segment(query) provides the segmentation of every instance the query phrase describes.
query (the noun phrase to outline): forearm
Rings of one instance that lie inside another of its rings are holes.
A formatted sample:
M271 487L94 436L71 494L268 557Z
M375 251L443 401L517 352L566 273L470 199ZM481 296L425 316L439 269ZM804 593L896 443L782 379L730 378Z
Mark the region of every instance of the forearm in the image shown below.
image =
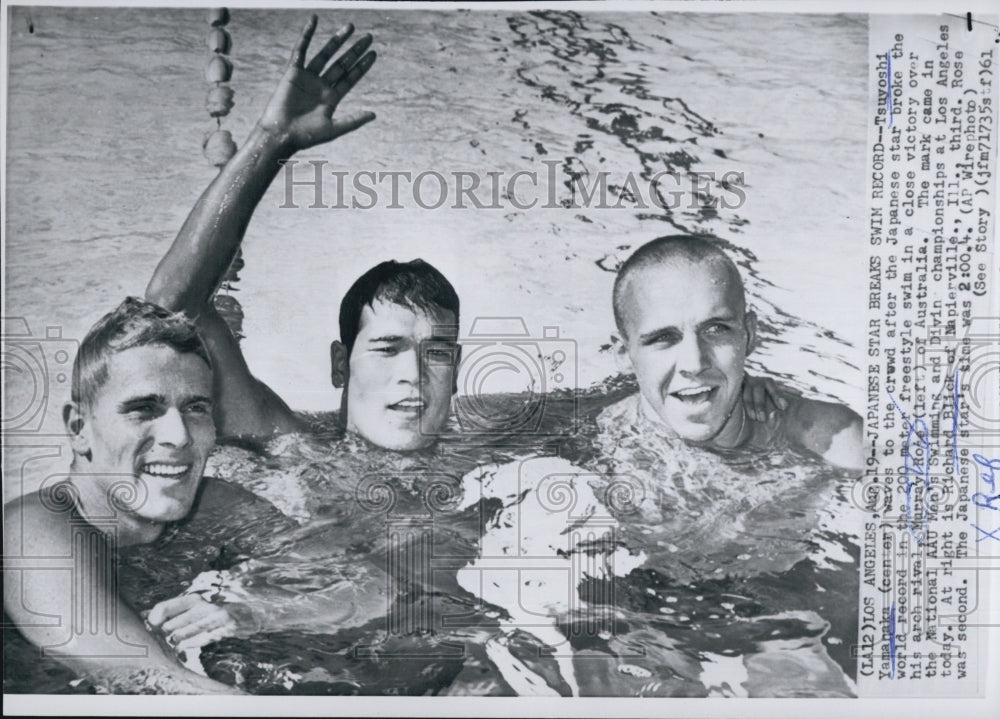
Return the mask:
M248 596L244 601L225 605L237 624L236 636L247 637L260 632L297 631L320 633L333 633L341 629L360 625L375 617L359 611L357 605L349 599L327 595L321 591L289 597Z
M282 162L290 157L294 151L288 139L256 126L241 148L220 172L196 203L171 247L157 267L146 291L146 298L173 311L182 311L195 317L215 291L237 252L255 208L280 169Z
M241 690L206 677L196 674L173 663L167 664L135 660L116 666L110 662L100 663L94 661L82 662L67 662L75 671L114 694L128 693L145 694L244 694Z

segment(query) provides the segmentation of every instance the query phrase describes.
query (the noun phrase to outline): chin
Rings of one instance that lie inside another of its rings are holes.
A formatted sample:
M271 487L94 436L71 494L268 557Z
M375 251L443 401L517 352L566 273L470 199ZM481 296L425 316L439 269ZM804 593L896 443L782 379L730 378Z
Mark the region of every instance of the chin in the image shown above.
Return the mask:
M396 451L408 451L421 449L433 443L435 437L421 434L415 434L413 435L393 437L387 441L376 443L385 448Z
M150 508L135 514L139 517L149 522L160 523L164 523L178 521L187 516L191 508L189 505L183 507L174 505L155 508Z
M419 448L431 442L433 438L422 434L414 429L395 428L382 426L379 431L370 433L356 427L352 431L371 444L383 449L394 451L404 451Z
M695 423L683 420L670 425L681 439L687 442L703 442L708 440L715 436L719 429L711 425L700 423Z
M682 440L687 442L698 443L707 441L713 437L715 433L710 430L703 430L696 432L682 432L678 434Z

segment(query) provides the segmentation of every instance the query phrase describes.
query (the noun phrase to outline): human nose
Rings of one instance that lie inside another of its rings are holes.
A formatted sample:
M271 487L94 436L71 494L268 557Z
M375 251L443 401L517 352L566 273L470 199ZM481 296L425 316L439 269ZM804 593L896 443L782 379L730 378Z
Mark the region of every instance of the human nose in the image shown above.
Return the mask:
M701 372L707 365L706 351L700 339L697 335L691 335L682 339L677 348L677 369L684 374L695 375Z
M396 356L393 368L395 382L415 384L419 381L420 370L419 349L415 346L399 352Z
M170 408L160 417L156 424L156 440L160 444L178 448L187 446L191 441L191 435L185 419L181 412L176 408Z

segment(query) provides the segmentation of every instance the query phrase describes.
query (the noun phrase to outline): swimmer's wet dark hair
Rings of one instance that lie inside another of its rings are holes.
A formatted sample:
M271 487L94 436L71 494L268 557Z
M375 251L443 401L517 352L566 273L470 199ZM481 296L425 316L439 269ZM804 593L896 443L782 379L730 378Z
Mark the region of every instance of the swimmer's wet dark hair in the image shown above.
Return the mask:
M341 302L339 316L340 339L350 354L360 329L361 314L365 306L372 306L376 300L393 303L413 309L418 309L432 316L439 316L444 310L454 313L456 325L459 317L459 299L453 287L440 271L420 258L408 262L386 261L368 270L349 289Z
M742 289L742 281L739 271L732 259L710 238L691 235L671 235L654 239L639 247L621 266L618 270L613 289L613 309L616 326L623 339L627 339L625 335L623 298L626 280L633 272L677 259L682 259L692 262L715 261L722 263L739 281Z
M84 407L92 406L109 375L108 364L112 355L132 348L153 345L164 345L184 354L194 354L203 359L211 369L212 364L207 350L196 330L194 323L182 313L173 313L155 304L133 297L128 297L114 310L100 319L90 330L82 341L74 362L71 393L72 400Z

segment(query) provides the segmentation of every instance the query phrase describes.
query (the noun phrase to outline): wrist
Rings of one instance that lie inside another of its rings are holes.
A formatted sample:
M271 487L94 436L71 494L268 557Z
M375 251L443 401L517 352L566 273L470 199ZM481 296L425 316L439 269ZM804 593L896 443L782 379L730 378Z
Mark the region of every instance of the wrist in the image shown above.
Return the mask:
M272 128L265 127L258 121L254 126L243 147L251 148L256 152L263 152L270 156L269 159L285 160L293 155L297 149L291 139L290 133Z

